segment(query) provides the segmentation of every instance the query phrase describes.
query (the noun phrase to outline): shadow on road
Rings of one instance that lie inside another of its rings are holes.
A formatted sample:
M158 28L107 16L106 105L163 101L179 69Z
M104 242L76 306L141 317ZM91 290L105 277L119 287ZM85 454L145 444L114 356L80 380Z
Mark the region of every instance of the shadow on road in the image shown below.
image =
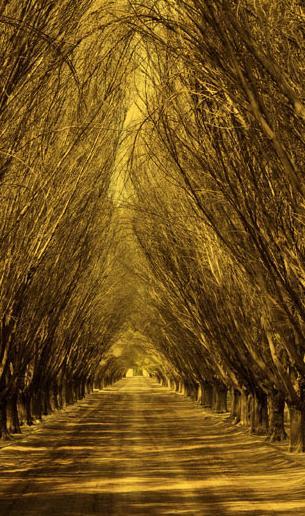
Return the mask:
M226 516L231 515L264 515L279 514L288 515L305 514L304 485L304 469L270 447L234 428L225 426L212 415L208 415L189 401L170 392L146 378L131 378L123 380L110 389L92 395L68 413L58 413L56 419L18 444L3 449L0 453L2 467L0 491L0 514L13 515L75 515L192 514Z

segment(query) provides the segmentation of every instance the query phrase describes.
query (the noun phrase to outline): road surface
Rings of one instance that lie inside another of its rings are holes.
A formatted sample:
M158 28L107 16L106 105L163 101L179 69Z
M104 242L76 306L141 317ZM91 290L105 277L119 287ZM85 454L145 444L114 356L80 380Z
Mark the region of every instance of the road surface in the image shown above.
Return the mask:
M0 514L24 516L63 515L170 515L175 514L228 516L305 515L305 467L256 437L249 436L241 429L223 424L221 418L205 412L191 401L167 390L147 378L129 378L104 391L94 393L67 411L55 414L37 431L17 442L0 450Z

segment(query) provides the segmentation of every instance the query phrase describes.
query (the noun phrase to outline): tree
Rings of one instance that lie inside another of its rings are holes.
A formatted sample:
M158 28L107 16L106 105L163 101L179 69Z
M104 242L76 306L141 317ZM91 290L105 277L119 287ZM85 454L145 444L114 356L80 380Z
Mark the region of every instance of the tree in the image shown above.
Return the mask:
M245 313L237 314L235 303L227 303L225 313L230 309L230 319L226 318L221 337L239 332L245 341L245 357L260 357L259 366L252 364L243 381L248 384L250 377L257 391L258 385L285 396L291 411L291 448L303 450L304 446L304 406L303 393L304 364L303 336L302 235L302 211L303 195L298 168L303 159L301 131L304 121L299 79L302 75L299 53L302 37L298 31L300 11L297 2L284 9L289 35L283 31L276 14L281 8L274 5L272 10L253 3L198 2L166 3L160 1L147 9L135 2L137 11L131 20L145 42L149 64L146 71L150 85L146 90L147 117L145 143L147 151L172 184L174 180L180 189L186 189L193 202L193 209L204 221L208 231L212 230L217 241L216 249L222 248L239 276L250 285L244 295L253 292L262 300L257 308L260 315L255 321L251 320L254 339L244 334ZM208 306L211 300L202 279L199 284ZM244 370L241 341L235 359ZM241 285L234 277L233 292ZM172 242L168 242L167 255L173 251ZM287 70L287 63L293 61L293 66ZM222 299L226 284L220 290ZM209 330L208 340L213 339ZM225 351L222 346L222 359Z

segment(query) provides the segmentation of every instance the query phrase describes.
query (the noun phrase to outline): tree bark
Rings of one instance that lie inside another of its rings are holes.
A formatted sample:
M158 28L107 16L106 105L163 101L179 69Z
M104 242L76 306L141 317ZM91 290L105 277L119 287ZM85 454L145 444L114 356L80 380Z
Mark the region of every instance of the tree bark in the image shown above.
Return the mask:
M98 385L99 390L103 390L105 387L105 383L103 378L102 378L99 383L99 387Z
M42 394L42 399L43 415L47 415L51 413L52 411L51 399L50 386L48 385L43 389Z
M78 389L79 396L78 399L83 399L85 397L86 393L86 385L84 380L80 380L79 384Z
M84 380L83 384L84 386L84 391L83 389L84 395L85 397L87 394L91 394L93 391L93 382L91 381Z
M199 382L197 385L197 390L196 401L200 403L201 403L202 396L202 392L201 385Z
M259 435L263 435L267 434L268 430L268 412L267 395L263 392L256 392L251 398L252 405L251 410L251 433Z
M186 381L185 384L186 395L192 399L194 399L195 401L197 394L197 390L196 385L193 381L189 380L191 381Z
M58 394L57 399L58 397L58 403L59 407L57 408L61 409L64 408L65 404L65 401L64 388L62 384L59 384L58 387Z
M202 392L201 403L203 407L211 408L212 407L213 397L213 385L208 382L202 382L201 386Z
M213 403L212 407L214 411L218 413L222 413L227 412L227 393L228 389L227 388L224 384L219 382L220 383L217 383L213 384Z
M89 391L89 384L87 384L85 380L82 380L80 383L80 393L81 399L83 399Z
M305 452L305 408L304 404L298 407L289 405L290 423L289 448L289 452L294 452L301 453Z
M289 406L290 423L289 446L289 452L296 452L301 453L305 452L305 419L304 408L301 409L298 407Z
M33 415L36 419L41 420L42 418L43 408L41 392L40 390L37 390L33 396L32 399L32 409Z
M251 412L251 405L252 401L250 396L247 390L243 389L242 389L241 393L240 402L240 422L244 427L250 426Z
M170 386L171 390L176 390L176 383L174 379L172 377L170 381Z
M7 401L7 424L8 430L10 433L19 434L21 433L20 423L19 419L18 410L18 396L19 395L15 394L14 395L10 397Z
M25 416L26 425L31 426L33 425L32 410L32 398L30 392L25 392L27 393L22 393L20 401L24 408Z
M183 380L180 380L179 382L179 386L178 391L179 393L184 395L185 393L185 385Z
M298 403L291 403L288 405L289 409L290 419L290 427L289 450L290 452L294 452L301 453L305 452L305 379L302 378L298 381L299 385L299 391L300 395Z
M230 413L233 420L234 424L238 424L240 422L241 418L241 395L240 391L234 388L232 388L231 395L232 396L231 411Z
M57 383L55 382L52 387L52 409L54 410L58 410L60 407L59 392L59 388Z
M7 403L3 398L0 402L0 436L3 440L7 440L10 438L7 426Z
M72 404L76 402L79 398L79 385L75 382L77 381L73 381L72 384ZM111 379L111 385L112 383L112 377Z
M269 395L269 424L268 439L272 442L278 441L282 441L287 439L287 434L285 430L284 419L285 400L281 393L276 391Z
M64 390L65 402L66 405L72 404L74 400L73 397L73 390L71 382L66 382Z

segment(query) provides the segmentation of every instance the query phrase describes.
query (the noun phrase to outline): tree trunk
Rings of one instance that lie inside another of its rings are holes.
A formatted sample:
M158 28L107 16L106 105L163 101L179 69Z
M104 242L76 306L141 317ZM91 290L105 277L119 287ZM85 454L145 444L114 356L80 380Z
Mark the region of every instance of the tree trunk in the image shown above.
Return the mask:
M80 383L76 383L75 381L74 386L74 401L76 401L80 400L82 396L81 391L81 381Z
M251 401L252 403L251 397L248 392L244 389L242 389L240 400L240 421L242 425L246 427L250 426L251 406Z
M251 433L259 435L263 435L267 434L268 430L268 412L267 395L262 392L256 392L254 396L251 397Z
M18 399L17 410L18 410L19 420L21 426L26 424L26 413L24 404L22 398L21 394Z
M7 403L4 399L0 401L0 436L3 440L7 440L10 438L7 426Z
M76 402L78 398L78 387L74 380L72 383L72 398L71 402L72 404ZM110 383L111 385L111 380Z
M197 386L197 390L196 401L200 403L201 403L202 395L201 383L200 385L198 382Z
M213 386L213 403L212 407L214 411L218 413L222 413L227 412L227 387L223 384L219 382L220 383L215 383Z
M284 419L285 400L283 396L277 390L269 395L269 424L268 439L272 442L278 441L282 441L287 439L287 434L285 430Z
M52 408L53 410L57 410L60 408L59 391L58 384L55 382L52 387Z
M73 390L71 382L66 382L64 392L65 390L65 401L67 405L72 404L74 400L73 399Z
M86 384L85 394L89 394L93 393L94 389L94 385L92 380L88 381L86 381L85 386Z
M83 399L85 397L86 393L86 384L85 380L81 380L79 384L79 399Z
M238 424L240 422L241 418L241 395L240 391L234 388L232 388L231 395L232 396L231 411L230 413L233 420L234 424Z
M37 390L33 396L32 401L32 410L33 414L36 419L41 420L42 418L43 407L42 400L41 391L39 390Z
M79 384L79 399L83 399L85 397L86 393L86 385L85 380L81 380Z
M301 453L305 452L305 408L304 404L298 407L290 405L289 407L290 421L289 452L297 452Z
M20 423L19 419L18 410L17 402L18 404L18 396L19 395L15 394L7 400L7 424L8 430L10 433L19 434L21 433Z
M59 407L60 409L64 408L66 403L65 396L65 390L63 384L59 384L61 385L58 385L58 401Z
M176 384L174 379L172 378L171 377L170 384L170 388L171 390L175 390L176 388Z
M290 403L288 404L290 419L290 427L289 450L291 452L296 452L301 453L305 452L305 379L301 378L299 382L300 400L296 403Z
M27 393L22 393L21 398L21 402L24 408L25 416L25 421L28 426L32 426L33 424L32 411L32 400L31 396L29 392L25 392Z
M103 378L101 378L98 384L98 388L99 390L103 390L105 387L105 383Z
M185 385L183 380L180 380L179 383L179 387L178 392L181 394L185 395Z
M47 415L51 413L52 411L51 398L50 387L51 386L47 385L42 392L42 399L43 415Z
M186 381L185 384L186 395L192 399L196 399L197 390L196 387L195 383L192 381Z
M201 403L203 407L211 408L212 407L213 397L213 386L208 382L202 382L201 386L202 392L202 394Z

